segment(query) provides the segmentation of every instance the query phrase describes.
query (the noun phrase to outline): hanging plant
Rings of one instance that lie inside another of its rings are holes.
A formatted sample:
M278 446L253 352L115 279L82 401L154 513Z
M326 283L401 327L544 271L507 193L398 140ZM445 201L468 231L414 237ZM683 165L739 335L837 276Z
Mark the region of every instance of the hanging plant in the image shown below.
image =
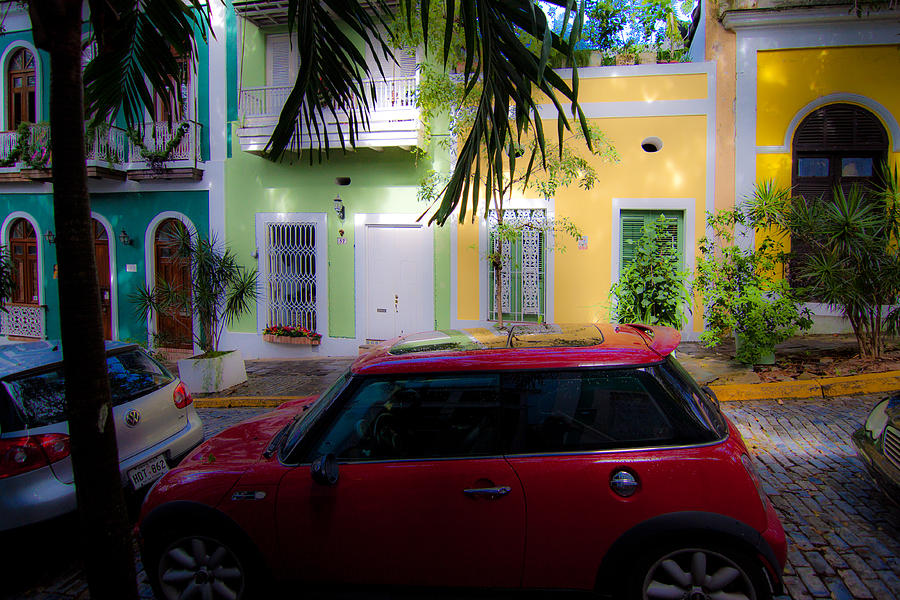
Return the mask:
M188 122L182 122L176 127L173 137L159 150L149 150L144 143L141 132L129 128L126 132L128 139L139 149L141 157L146 160L151 170L158 172L163 170L165 162L169 160L172 153L181 142L189 127Z
M11 150L9 155L5 158L0 160L0 167L11 167L28 155L30 150L30 137L31 125L23 121L18 126L16 130L17 136L16 146Z

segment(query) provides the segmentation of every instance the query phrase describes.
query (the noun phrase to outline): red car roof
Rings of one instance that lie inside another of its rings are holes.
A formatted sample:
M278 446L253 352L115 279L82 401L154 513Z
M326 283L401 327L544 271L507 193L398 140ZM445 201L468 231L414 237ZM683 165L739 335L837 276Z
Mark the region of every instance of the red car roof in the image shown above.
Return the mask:
M458 371L493 369L503 370L552 368L556 369L595 366L622 366L648 364L661 361L677 347L681 337L679 332L668 327L633 324L518 324L501 330L496 327L437 331L409 335L384 342L355 361L350 370L356 374Z

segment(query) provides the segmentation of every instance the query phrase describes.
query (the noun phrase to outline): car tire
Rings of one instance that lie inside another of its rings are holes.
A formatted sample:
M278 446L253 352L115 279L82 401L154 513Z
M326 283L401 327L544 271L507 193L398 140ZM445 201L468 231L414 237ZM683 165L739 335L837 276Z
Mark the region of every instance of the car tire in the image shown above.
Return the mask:
M632 600L654 600L668 598L713 599L720 597L732 600L771 600L771 593L759 562L737 545L707 541L694 541L689 539L657 546L641 555L632 568L628 581L628 598Z
M266 579L261 559L257 551L239 537L219 528L194 526L177 532L170 531L145 541L144 566L155 597L159 600L173 600L183 597L211 598L216 600L228 598L249 599L261 597L263 583ZM196 589L198 593L189 592L188 588Z

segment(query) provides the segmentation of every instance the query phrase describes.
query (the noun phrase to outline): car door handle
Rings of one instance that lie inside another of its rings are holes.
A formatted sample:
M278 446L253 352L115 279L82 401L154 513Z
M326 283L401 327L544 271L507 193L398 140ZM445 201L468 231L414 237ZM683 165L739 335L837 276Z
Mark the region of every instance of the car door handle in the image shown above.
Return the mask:
M463 489L463 493L468 496L474 498L478 498L497 499L511 492L511 487L507 486L496 486L498 487L478 488Z

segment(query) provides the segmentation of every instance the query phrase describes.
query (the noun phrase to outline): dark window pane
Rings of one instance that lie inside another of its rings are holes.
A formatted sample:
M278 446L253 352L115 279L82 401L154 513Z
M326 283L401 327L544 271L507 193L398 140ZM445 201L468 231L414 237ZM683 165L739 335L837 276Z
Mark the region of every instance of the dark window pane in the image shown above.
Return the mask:
M173 378L164 368L144 353L139 351L132 351L113 356L108 358L109 381L113 404L116 405L129 400L135 397L149 393L171 382Z
M825 177L829 176L829 159L826 157L812 157L808 158L798 158L798 177Z
M16 76L18 77L13 77L13 87L18 88L22 86L22 77Z
M504 377L504 391L508 394L522 394L525 408L513 441L514 452L529 453L601 450L693 443L710 440L715 436L698 411L694 411L686 399L674 396L660 385L653 374L656 368L634 370L600 370L565 372L539 372L510 374Z
M62 367L55 370L3 382L4 391L19 420L26 427L38 427L66 420L65 385ZM166 370L143 352L136 350L109 357L107 359L112 400L114 406L130 400L137 396L149 393L171 382L173 378Z
M841 158L841 177L871 177L873 174L874 158Z
M380 379L367 382L348 400L311 454L317 456L332 453L343 460L375 460L456 457L498 454L500 401L499 390L499 376L495 374L437 375L416 378Z

